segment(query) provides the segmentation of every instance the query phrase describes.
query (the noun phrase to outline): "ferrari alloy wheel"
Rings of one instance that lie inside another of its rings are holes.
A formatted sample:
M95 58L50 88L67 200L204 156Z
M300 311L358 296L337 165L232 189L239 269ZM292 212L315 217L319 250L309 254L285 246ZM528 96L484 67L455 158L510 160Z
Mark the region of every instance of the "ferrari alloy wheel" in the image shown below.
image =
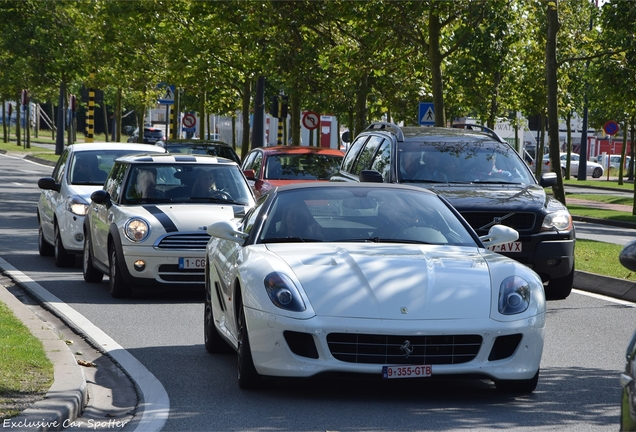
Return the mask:
M220 353L229 351L229 346L222 338L219 334L214 324L214 317L212 307L211 295L208 288L206 286L206 296L204 312L204 341L207 352L212 353Z
M251 351L245 318L244 308L241 302L239 306L240 310L238 325L238 350L237 354L238 362L238 379L239 387L243 389L252 389L260 387L261 379L254 366Z
M109 262L109 287L112 298L123 298L131 296L131 289L125 283L122 276L120 267L118 262L116 249L114 245L110 245Z
M75 255L68 253L64 247L59 230L58 226L56 224L55 229L55 238L54 251L55 263L57 267L70 267L74 265L75 259Z
M85 239L83 257L82 261L83 265L83 277L86 282L93 283L101 282L104 276L102 272L98 270L93 266L92 259L90 238L87 236Z
M534 377L528 380L496 380L495 385L498 391L508 393L516 393L520 394L527 393L532 393L536 389L538 382L539 374L538 370Z
M50 256L54 255L54 246L47 242L44 237L42 228L40 224L38 224L38 244L39 254L42 256Z

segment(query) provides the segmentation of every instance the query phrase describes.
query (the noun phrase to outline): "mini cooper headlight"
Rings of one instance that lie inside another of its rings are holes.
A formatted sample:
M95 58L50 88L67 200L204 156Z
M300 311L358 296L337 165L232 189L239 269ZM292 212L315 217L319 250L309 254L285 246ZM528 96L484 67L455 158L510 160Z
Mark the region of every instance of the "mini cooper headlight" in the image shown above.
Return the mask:
M73 196L67 202L67 210L76 215L81 216L85 216L89 208L89 204L80 197L78 196Z
M543 222L542 226L542 230L559 230L559 231L572 229L572 218L568 210L563 209L547 214Z
M303 312L306 308L298 290L291 279L285 274L277 272L272 272L265 277L264 284L271 301L279 308L297 312Z
M512 315L521 313L528 309L530 303L531 289L528 281L518 276L510 276L503 280L500 286L499 297L499 304L498 309L501 314L506 315Z
M137 218L128 220L124 227L124 233L131 241L136 242L142 242L147 238L149 234L150 228L148 224L145 220Z

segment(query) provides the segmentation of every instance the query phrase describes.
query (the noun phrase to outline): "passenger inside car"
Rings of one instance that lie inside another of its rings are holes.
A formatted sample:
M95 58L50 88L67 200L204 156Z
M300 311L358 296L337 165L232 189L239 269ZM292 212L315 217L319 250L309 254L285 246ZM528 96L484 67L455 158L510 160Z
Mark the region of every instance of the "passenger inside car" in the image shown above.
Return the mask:
M75 158L72 183L76 184L97 183L103 183L107 177L107 173L99 169L99 161L97 155L89 153L83 154L77 152Z
M276 232L276 237L295 237L318 240L323 240L323 236L322 228L315 220L304 202L300 201L284 208L282 214L282 218Z
M162 198L163 194L156 189L156 170L153 168L139 168L137 171L136 179L132 186L129 190L128 197L133 198Z
M401 175L404 180L421 180L426 178L426 170L421 160L421 152L417 151L406 151L401 153L400 169Z
M215 190L215 180L214 176L211 171L207 170L201 170L193 186L191 193L193 197L203 197L208 196L211 190Z

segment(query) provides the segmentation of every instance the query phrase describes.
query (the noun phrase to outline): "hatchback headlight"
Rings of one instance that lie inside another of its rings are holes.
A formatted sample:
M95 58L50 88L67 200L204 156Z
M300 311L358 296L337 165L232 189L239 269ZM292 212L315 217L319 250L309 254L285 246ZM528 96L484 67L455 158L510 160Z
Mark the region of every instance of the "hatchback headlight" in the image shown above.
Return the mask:
M67 210L76 215L81 216L85 216L89 208L89 204L79 196L72 196L67 202Z
M572 218L568 210L563 209L547 214L543 222L542 226L542 230L556 230L560 231L572 229Z
M285 274L277 272L272 272L265 277L264 284L271 301L279 308L297 312L303 312L306 308L298 290L292 280Z
M506 315L512 315L521 313L528 309L530 302L531 294L531 290L529 282L518 276L510 276L503 280L500 286L499 297L499 304L498 309L501 314Z
M139 218L134 218L127 221L124 227L124 233L131 241L136 242L141 242L145 240L148 236L150 231L150 227L148 223L144 220Z

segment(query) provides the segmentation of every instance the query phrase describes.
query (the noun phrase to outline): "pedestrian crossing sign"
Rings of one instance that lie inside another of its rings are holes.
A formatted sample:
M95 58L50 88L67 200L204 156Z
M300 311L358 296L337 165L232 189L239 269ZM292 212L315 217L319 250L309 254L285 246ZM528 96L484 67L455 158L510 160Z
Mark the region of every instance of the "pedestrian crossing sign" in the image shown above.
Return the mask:
M420 125L433 126L435 125L435 118L434 107L433 103L429 102L419 102L419 110L418 119Z
M167 85L163 83L157 86L163 92L158 101L159 104L171 105L174 104L174 99L175 85Z

